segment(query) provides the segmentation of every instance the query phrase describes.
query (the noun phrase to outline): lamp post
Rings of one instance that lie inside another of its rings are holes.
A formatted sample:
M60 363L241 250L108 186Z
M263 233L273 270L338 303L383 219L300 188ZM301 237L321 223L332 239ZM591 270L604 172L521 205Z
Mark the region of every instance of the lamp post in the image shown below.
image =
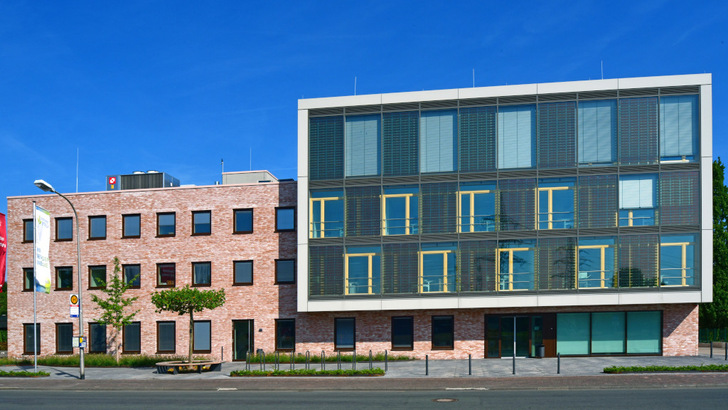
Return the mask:
M34 181L34 184L43 191L57 194L68 202L72 209L75 217L76 244L77 246L77 280L78 284L79 324L79 341L84 339L83 313L82 306L82 285L81 262L80 240L79 231L79 221L77 212L72 202L65 196L54 189L50 184L43 180L39 179ZM85 379L84 352L83 344L79 342L80 364L80 379Z

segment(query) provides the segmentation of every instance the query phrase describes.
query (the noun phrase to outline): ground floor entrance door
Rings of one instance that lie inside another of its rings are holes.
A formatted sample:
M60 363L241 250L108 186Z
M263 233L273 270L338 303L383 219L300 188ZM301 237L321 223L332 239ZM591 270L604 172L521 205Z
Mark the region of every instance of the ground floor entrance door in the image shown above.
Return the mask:
M246 360L247 352L254 352L253 338L254 332L253 320L233 320L233 361L241 361Z
M485 357L493 358L504 357L513 357L515 348L515 357L532 357L537 355L537 346L541 345L542 341L542 316L530 316L488 315L485 319L485 326L486 352Z

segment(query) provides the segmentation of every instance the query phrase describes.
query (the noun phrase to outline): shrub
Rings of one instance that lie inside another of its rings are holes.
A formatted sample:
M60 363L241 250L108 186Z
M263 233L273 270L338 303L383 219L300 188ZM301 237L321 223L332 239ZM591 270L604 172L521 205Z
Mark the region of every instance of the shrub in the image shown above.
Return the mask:
M50 373L43 371L36 372L24 371L4 371L0 370L0 377L46 377L50 376Z
M380 368L373 368L375 369L347 370L319 370L311 369L281 370L270 370L266 371L258 370L246 370L232 371L230 374L231 377L275 377L298 376L310 376L314 377L327 376L382 376L386 373Z
M612 374L625 373L648 372L724 372L728 372L728 364L713 364L709 365L702 365L672 366L613 366L604 368L603 372Z

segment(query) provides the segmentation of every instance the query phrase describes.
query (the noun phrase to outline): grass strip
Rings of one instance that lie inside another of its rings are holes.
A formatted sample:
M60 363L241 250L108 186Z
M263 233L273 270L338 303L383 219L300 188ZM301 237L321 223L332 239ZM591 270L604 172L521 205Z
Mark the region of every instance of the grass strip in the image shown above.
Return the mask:
M308 376L312 377L329 376L382 376L386 373L380 368L375 368L373 369L367 369L355 370L351 369L345 370L321 370L309 369L281 370L270 370L266 371L258 370L244 370L232 371L230 374L231 377L276 377L299 376Z
M0 377L46 377L50 376L50 373L43 371L36 372L24 371L0 371Z
M122 355L119 363L117 364L113 356L106 354L86 354L84 360L85 367L154 367L157 362L185 360L187 356L172 356ZM58 367L79 367L79 355L50 355L38 357L38 365ZM0 358L0 365L33 365L33 357L19 359L9 358Z
M262 359L267 363L276 363L275 353L268 353L264 355L250 355L247 361L250 363L260 363ZM416 359L412 357L404 355L388 355L387 361L411 361ZM281 353L278 358L278 363L290 363L291 359L291 354ZM323 356L326 363L337 363L339 359L335 353ZM299 353L293 356L294 363L306 363L306 355ZM339 357L342 363L349 363L353 361L353 354L343 354ZM311 354L309 357L309 363L320 363L321 359L320 355ZM357 354L356 361L362 363L369 361L369 355ZM378 353L372 357L372 361L384 362L384 353Z
M716 364L704 365L673 366L613 366L604 368L602 372L611 374L628 373L664 372L728 372L728 364Z

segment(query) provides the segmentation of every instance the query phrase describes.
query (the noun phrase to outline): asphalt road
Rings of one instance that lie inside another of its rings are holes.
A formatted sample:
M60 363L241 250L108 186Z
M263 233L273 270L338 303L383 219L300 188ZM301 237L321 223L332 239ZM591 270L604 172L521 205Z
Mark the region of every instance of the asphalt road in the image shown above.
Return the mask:
M144 408L164 409L197 408L277 408L355 409L364 408L411 409L477 408L502 409L524 408L595 409L635 408L651 409L724 408L728 398L728 388L581 390L575 391L561 390L547 391L433 390L423 391L299 391L279 392L222 390L218 391L40 391L8 390L0 391L0 406L4 409L50 408L57 409L111 409Z

